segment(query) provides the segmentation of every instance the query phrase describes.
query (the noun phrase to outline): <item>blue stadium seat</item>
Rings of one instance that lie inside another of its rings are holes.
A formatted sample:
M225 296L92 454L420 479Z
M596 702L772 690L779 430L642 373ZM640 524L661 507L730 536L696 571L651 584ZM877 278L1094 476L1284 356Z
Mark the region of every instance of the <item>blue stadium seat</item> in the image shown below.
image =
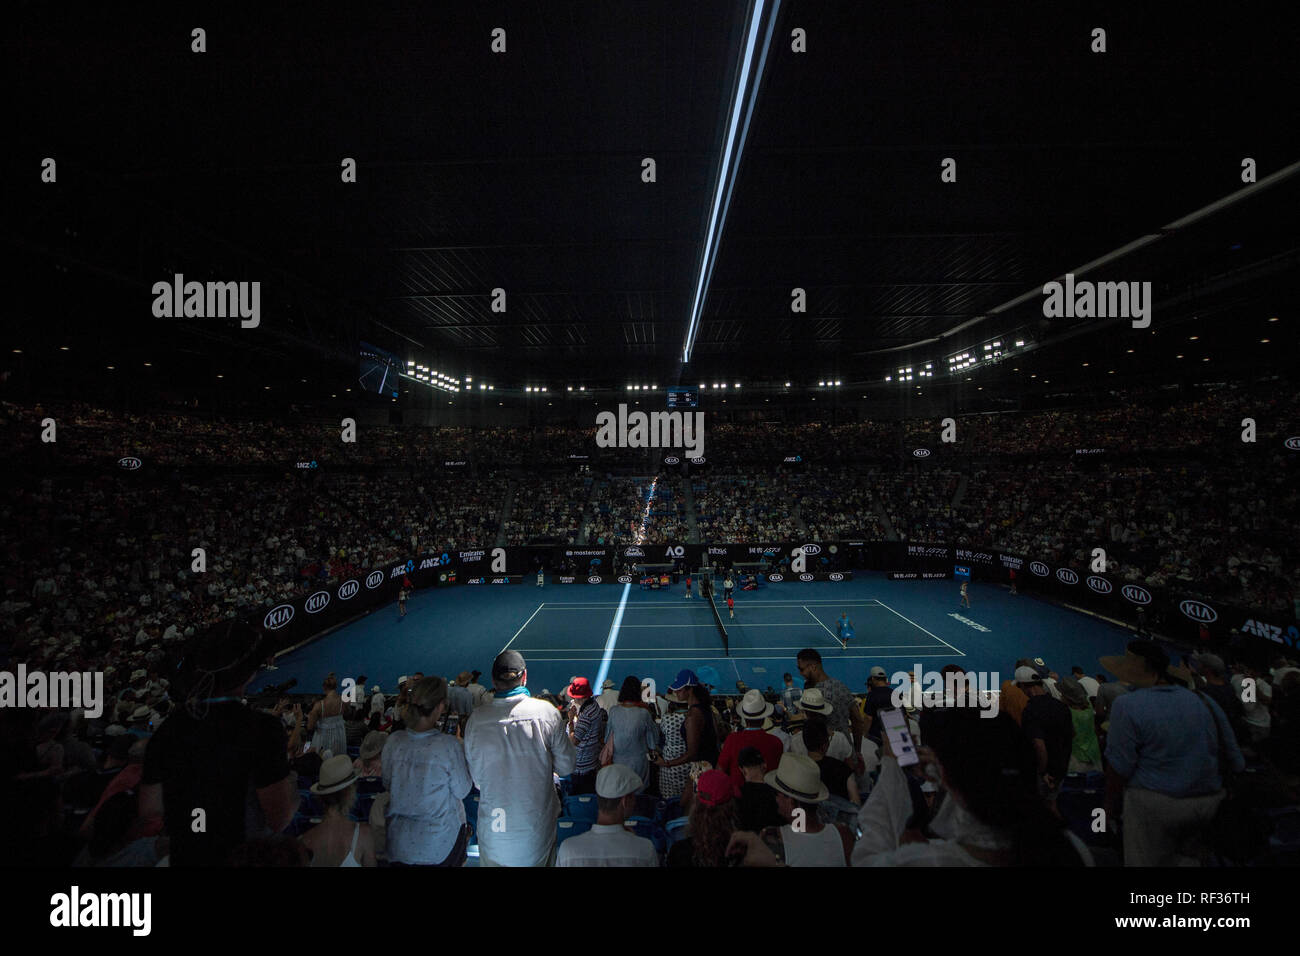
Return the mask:
M557 821L557 846L569 837L586 832L590 829L592 822L587 820L577 820L561 816Z
M582 794L580 795L572 795L566 798L564 804L564 815L569 818L594 822L598 815L598 806L596 794Z
M658 800L656 806L654 819L662 825L672 820L680 818L682 814L679 797Z
M686 836L689 822L688 817L680 816L666 822L664 826L664 830L670 846L682 839Z
M666 852L669 842L665 830L651 819L641 816L632 816L625 821L625 825L631 828L638 836L649 839L654 845L657 853L661 855Z

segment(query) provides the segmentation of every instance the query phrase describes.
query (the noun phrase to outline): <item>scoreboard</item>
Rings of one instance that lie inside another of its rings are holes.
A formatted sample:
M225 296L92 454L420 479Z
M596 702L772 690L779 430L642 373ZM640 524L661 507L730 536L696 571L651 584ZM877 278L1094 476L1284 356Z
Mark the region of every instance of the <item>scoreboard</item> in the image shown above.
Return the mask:
M668 387L667 392L667 406L669 410L677 409L696 408L698 404L698 389L691 387Z

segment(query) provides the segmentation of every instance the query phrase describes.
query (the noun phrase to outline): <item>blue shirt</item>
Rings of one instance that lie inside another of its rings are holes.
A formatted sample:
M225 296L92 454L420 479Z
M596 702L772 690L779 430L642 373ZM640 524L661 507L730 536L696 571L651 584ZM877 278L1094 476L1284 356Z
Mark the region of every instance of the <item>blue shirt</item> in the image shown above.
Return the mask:
M422 732L404 730L393 733L386 742L382 755L383 782L391 797L387 810L387 848L390 861L427 865L441 863L452 850L466 817L463 799L473 787L461 740L432 729Z
M1240 772L1245 764L1234 734L1219 704L1177 685L1159 685L1135 690L1115 699L1111 711L1105 758L1129 786L1155 791L1175 798L1212 794L1224 786L1219 768L1220 739L1231 771Z

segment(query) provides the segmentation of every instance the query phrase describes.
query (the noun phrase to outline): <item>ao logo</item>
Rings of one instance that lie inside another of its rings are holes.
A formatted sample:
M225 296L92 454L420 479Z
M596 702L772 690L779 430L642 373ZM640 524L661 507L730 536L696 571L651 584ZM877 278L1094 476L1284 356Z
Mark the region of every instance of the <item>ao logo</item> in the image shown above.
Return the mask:
M919 448L914 450L913 455L918 458L924 458L930 456L931 453L930 450L923 448Z
M341 585L338 590L338 596L340 600L348 600L354 597L360 591L360 585L354 578Z
M1142 587L1136 585L1128 584L1122 587L1121 592L1124 597L1133 603L1141 605L1146 605L1151 603L1152 597L1149 591Z
M366 577L366 584L367 588L372 589L379 587L384 582L384 576L383 572L379 570L374 570Z
M142 461L136 457L125 457L118 460L117 465L124 470L133 471L142 467Z
M294 615L294 608L290 605L286 604L282 604L267 612L264 619L264 627L269 630L279 629L289 623L292 619Z
M814 575L810 573L804 573L799 575L799 580L806 582L814 580Z
M1214 609L1199 601L1186 599L1179 604L1180 609L1185 616L1192 620L1204 623L1212 623L1217 620L1217 613Z
M1070 585L1078 584L1078 576L1072 569L1057 569L1056 576L1061 582Z
M1043 577L1048 576L1050 572L1047 566L1043 563L1039 561L1033 561L1030 566L1030 570L1036 575Z
M664 463L668 465L675 465L680 463L680 458L673 456L664 458Z
M630 584L632 580L631 576L626 574L618 576L618 583Z
M770 582L777 583L783 581L783 575L778 573L768 574L768 579Z
M1112 584L1106 579L1094 575L1087 578L1087 584L1089 588L1100 594L1108 594L1112 592L1113 588Z
M312 614L317 613L324 609L330 602L330 596L328 592L324 591L318 591L310 596L304 604L304 608L307 612Z
M665 551L665 557L685 557L685 550L684 546L668 546Z
M843 581L844 577L842 573L834 572L829 575L829 580L834 581Z
M1300 450L1300 437L1289 437L1284 443L1285 447L1291 450Z
M589 584L599 584L602 580L601 576L597 575L592 575L587 578Z
M819 554L822 550L819 544L806 544L801 547L804 554L809 556Z

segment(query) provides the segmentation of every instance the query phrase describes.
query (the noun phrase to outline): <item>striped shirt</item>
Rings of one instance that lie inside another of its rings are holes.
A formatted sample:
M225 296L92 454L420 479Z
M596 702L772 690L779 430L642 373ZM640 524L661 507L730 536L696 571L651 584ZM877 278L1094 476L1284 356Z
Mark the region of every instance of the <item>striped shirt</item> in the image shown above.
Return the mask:
M576 759L574 773L581 774L594 772L600 769L599 759L603 743L607 713L593 698L586 698L579 712L574 731L576 742Z

